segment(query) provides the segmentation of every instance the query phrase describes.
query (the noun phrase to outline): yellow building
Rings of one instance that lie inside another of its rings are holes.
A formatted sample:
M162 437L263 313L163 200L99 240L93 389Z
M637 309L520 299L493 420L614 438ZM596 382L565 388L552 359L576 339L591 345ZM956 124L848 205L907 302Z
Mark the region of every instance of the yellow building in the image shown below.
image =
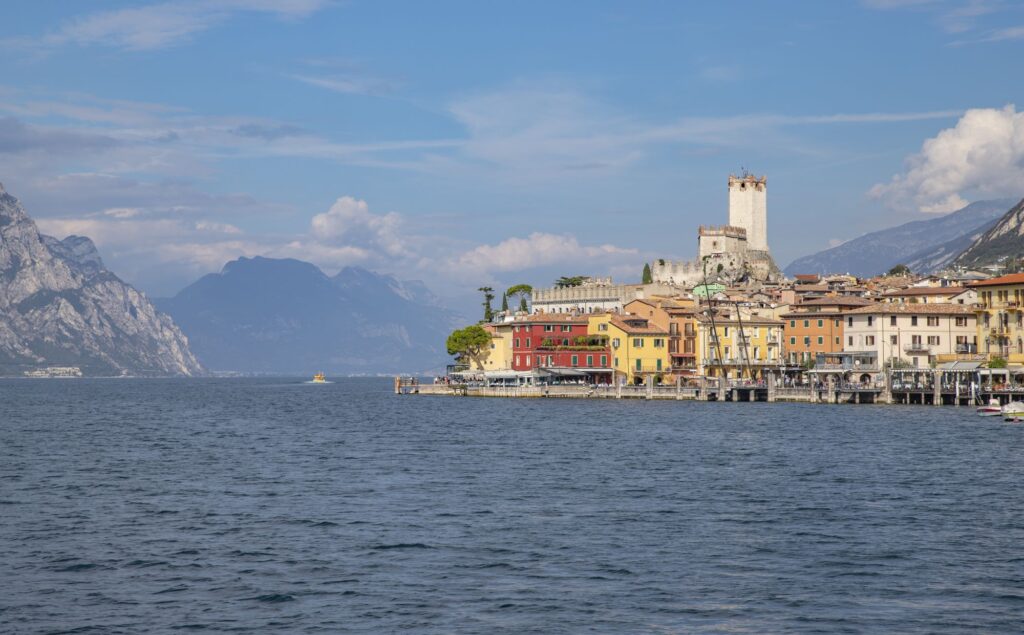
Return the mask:
M714 377L724 375L729 378L763 380L768 372L781 370L782 361L782 321L751 314L741 315L733 311L717 311L713 317L705 313L698 317L699 328L698 347L704 354L701 361L702 374Z
M652 375L656 381L671 373L668 343L668 330L653 323L647 318L630 315L618 315L606 313L589 315L588 334L606 336L610 347L614 380L631 384L642 384Z
M1024 273L1017 273L972 283L969 287L978 291L978 299L975 308L978 353L987 355L990 360L995 357L1001 357L1015 363L1024 362L1024 311L1021 306L1024 302Z
M491 342L488 353L483 362L483 371L497 371L508 370L512 368L513 323L505 324L486 324L483 328L491 334Z

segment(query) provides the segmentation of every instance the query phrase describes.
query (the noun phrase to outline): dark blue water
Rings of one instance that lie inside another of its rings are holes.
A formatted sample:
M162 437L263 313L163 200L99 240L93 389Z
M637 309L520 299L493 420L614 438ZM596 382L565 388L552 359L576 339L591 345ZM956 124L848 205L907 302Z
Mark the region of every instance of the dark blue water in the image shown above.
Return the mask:
M560 400L514 400L393 396L386 378L313 386L278 380L0 381L0 633L130 633L172 631L511 633L845 632L1021 632L1024 620L1024 427L974 417L971 410L956 408Z

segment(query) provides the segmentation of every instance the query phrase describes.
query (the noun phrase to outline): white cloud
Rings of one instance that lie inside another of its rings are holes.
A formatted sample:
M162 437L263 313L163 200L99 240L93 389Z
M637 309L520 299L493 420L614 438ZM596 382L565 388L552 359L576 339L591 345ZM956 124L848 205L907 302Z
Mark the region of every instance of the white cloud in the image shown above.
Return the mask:
M349 196L345 196L338 199L327 212L314 216L311 222L311 234L320 242L330 245L348 245L370 250L375 250L392 257L400 257L405 255L407 249L400 235L401 217L395 212L380 215L371 214L367 202Z
M46 35L35 43L48 48L72 44L81 46L98 44L136 51L159 49L175 45L230 18L234 13L247 12L269 13L285 19L302 19L326 6L326 0L207 0L201 1L168 2L95 13L66 22L56 31Z
M597 263L608 265L610 261L626 257L635 258L639 253L636 249L623 248L608 244L589 246L580 244L575 236L535 232L525 238L513 237L492 245L481 245L449 260L448 269L454 271L466 271L483 273L517 271L563 263L570 263L583 267Z
M1024 190L1024 113L1017 113L1013 104L1001 109L973 109L966 112L956 125L925 141L920 152L907 160L908 168L904 173L893 176L889 183L875 185L869 192L870 196L885 200L893 209L913 208L923 212L942 213L953 211L966 205L968 197L974 193L984 196L1020 196Z

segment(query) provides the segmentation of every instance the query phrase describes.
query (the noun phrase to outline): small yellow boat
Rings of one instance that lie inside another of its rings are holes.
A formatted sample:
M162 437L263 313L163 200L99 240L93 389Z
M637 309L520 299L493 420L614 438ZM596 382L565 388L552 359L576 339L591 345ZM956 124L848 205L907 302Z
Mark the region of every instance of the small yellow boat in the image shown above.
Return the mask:
M312 383L316 383L319 384L323 383L327 383L325 376L323 372L319 372L313 375Z

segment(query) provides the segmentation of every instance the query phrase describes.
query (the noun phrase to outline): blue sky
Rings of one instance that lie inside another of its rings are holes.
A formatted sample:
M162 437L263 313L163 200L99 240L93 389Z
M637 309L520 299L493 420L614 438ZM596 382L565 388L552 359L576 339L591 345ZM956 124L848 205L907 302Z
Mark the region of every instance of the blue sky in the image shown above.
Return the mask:
M1024 120L1020 60L1024 58L1024 5L1007 1L881 0L838 2L627 3L333 2L326 0L218 0L166 3L14 1L8 4L0 67L0 179L50 234L80 233L95 238L111 269L153 295L167 295L240 255L290 256L314 261L330 273L349 263L426 281L444 294L484 284L547 283L555 276L585 273L636 279L645 260L694 256L697 224L725 222L727 174L746 168L769 179L769 242L780 264L874 229L945 212L977 199L1024 194Z

